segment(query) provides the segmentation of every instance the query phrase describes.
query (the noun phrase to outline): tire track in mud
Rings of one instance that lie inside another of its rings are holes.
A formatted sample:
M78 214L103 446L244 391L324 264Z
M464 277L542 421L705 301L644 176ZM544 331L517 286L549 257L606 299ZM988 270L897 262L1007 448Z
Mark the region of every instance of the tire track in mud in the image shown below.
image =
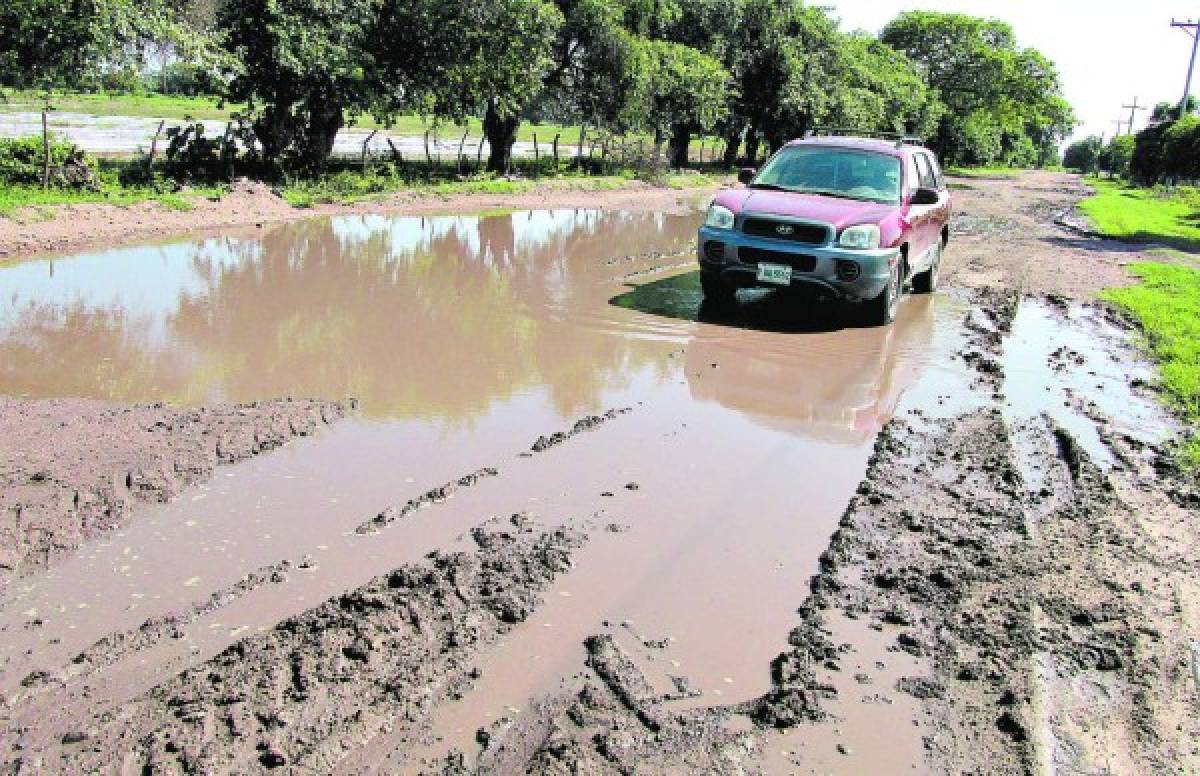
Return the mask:
M116 754L127 753L120 767L172 772L243 772L285 765L324 771L335 766L344 753L382 731L409 731L415 736L432 708L447 698L467 691L474 676L473 657L535 611L546 588L571 566L573 553L587 541L585 535L571 528L536 530L525 520L507 522L495 518L471 530L474 551L436 552L425 562L405 565L275 626L272 630L243 639L209 660L178 675L118 708L102 713L83 729L65 732L56 751L64 768L77 771L111 767ZM24 755L8 761L8 770L20 770Z
M463 753L450 753L444 773L487 773L499 764L509 771L570 772L682 766L704 773L755 772L766 729L830 725L829 709L838 692L828 680L856 645L835 643L830 625L836 619L866 621L891 650L914 656L929 674L900 677L893 689L919 698L933 723L924 743L930 768L944 772L977 772L982 761L994 772L1106 768L1184 773L1177 759L1200 726L1191 698L1192 643L1184 626L1171 637L1150 612L1179 615L1173 589L1155 591L1147 580L1166 570L1185 577L1191 568L1174 549L1137 532L1139 507L1123 499L1147 492L1101 470L1072 434L1044 416L1010 427L1001 410L1005 377L1001 349L1020 302L1014 293L982 293L964 323L972 338L962 360L976 373L977 408L944 420L891 421L879 436L864 479L830 542L786 650L771 665L774 688L762 697L740 705L663 714L633 662L610 654L619 648L606 636L587 639L588 669L569 693L541 699L524 719L504 719L479 734L485 748L472 768ZM725 724L739 715L754 721L758 731L734 733ZM1172 500L1160 492L1153 509L1172 509ZM1109 737L1130 742L1115 747Z

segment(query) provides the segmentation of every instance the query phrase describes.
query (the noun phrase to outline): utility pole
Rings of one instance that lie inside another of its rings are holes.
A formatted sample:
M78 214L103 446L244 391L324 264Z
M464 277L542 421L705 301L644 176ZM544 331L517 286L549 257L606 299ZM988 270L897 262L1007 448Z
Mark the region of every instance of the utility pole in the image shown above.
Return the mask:
M1185 30L1193 39L1193 46L1188 69L1184 95L1179 107L1179 118L1182 119L1186 115L1189 98L1191 94L1191 87L1198 47L1200 49L1200 22L1193 22L1190 18L1185 22L1177 22L1172 18L1171 27Z
M1128 128L1129 134L1133 134L1133 128L1135 121L1135 115L1138 110L1146 110L1147 106L1138 105L1138 98L1136 97L1131 105L1123 105L1122 108L1130 110L1130 118L1128 124Z
M1116 131L1113 138L1122 136L1122 128L1124 125L1124 120L1120 118L1109 123L1114 123L1116 126Z

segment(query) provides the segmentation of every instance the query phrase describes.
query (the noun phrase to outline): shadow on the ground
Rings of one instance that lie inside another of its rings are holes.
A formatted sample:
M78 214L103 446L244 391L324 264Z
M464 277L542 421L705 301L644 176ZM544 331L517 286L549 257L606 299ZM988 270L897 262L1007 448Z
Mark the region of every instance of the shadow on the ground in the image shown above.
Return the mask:
M861 312L857 306L835 301L818 300L802 293L780 290L773 291L747 290L740 291L736 302L728 306L715 305L704 300L697 271L639 285L631 285L628 291L611 299L609 304L667 318L781 333L822 333L862 327Z

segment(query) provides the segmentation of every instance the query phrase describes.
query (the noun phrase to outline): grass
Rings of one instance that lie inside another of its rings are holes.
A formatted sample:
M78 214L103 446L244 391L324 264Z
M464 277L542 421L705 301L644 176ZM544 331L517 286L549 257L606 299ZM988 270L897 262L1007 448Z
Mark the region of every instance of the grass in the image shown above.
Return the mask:
M634 178L630 171L609 175L562 174L548 177L508 179L485 175L473 176L463 180L422 181L386 172L367 173L345 171L328 175L321 179L292 181L282 189L285 200L294 207L306 208L321 204L346 204L383 199L394 195L408 192L438 196L469 194L521 194L549 184L589 191L613 190L627 187ZM724 178L701 174L672 174L657 182L669 188L681 189L713 185Z
M145 117L178 120L187 118L226 121L237 111L244 110L244 105L221 105L216 98L150 94L69 93L51 96L50 103L56 111L104 117ZM532 142L536 138L543 154L550 155L554 136L559 135L560 156L574 155L580 138L580 127L555 124L522 122L516 139L521 142ZM443 123L435 127L421 116L410 114L396 117L388 131L394 136L421 136L432 127L441 141L456 141L462 137L464 126ZM0 101L0 113L40 111L45 102L41 92L12 90L6 93L7 100ZM700 152L702 141L708 155L712 153L716 139L696 137L692 144L693 154ZM368 129L383 129L384 125L365 115L356 120L354 127ZM471 117L467 125L468 137L477 139L482 136L482 121Z
M1181 459L1193 473L1200 472L1200 268L1183 264L1148 262L1132 265L1129 270L1143 281L1139 285L1106 291L1104 297L1134 317L1143 329L1152 355L1159 365L1162 379L1162 388L1191 428L1190 438L1182 442Z
M0 217L26 222L45 220L53 216L52 206L97 203L127 206L146 201L156 201L171 210L182 211L192 210L194 198L220 196L224 189L216 187L191 189L187 194L164 192L148 187L132 187L111 183L103 183L99 191L92 191L58 188L43 189L38 185L12 184L0 186Z
M945 170L947 175L956 177L986 179L1005 178L1013 178L1019 175L1024 170L1007 167L979 167L975 168L957 167L950 167Z
M1080 208L1101 235L1130 242L1157 243L1189 251L1200 251L1200 188L1180 187L1170 190L1162 188L1137 188L1113 181L1093 180L1096 194L1080 203Z

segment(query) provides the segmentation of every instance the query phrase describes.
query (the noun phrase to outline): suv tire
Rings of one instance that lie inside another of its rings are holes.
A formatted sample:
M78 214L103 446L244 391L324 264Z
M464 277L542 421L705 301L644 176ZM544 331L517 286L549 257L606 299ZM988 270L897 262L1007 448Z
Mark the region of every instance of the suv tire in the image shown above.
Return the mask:
M912 277L912 288L915 293L927 294L934 293L937 289L939 281L940 267L945 245L944 241L939 241L929 269Z
M901 293L901 286L902 258L893 265L891 277L887 286L878 296L863 303L866 321L869 326L884 326L892 323L895 319Z
M701 272L701 287L704 298L707 303L722 306L731 305L736 299L736 288L723 280L718 273Z

